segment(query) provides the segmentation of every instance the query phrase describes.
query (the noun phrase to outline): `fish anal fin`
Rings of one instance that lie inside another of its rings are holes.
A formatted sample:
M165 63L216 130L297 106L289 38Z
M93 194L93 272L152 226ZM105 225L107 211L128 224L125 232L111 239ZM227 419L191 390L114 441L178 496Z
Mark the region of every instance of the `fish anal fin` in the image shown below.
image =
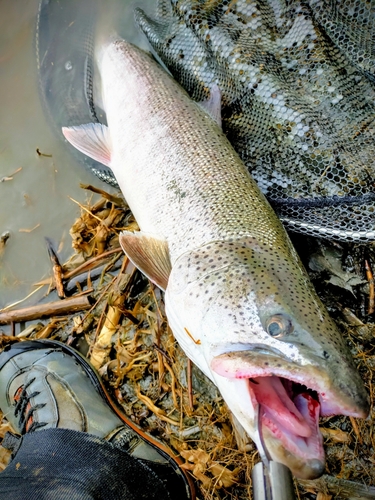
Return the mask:
M168 245L167 241L146 233L137 232L124 231L120 233L119 240L123 250L132 263L154 283L160 288L165 291L167 286L169 277L171 270L171 266Z
M198 103L206 112L212 118L216 121L220 128L222 127L221 108L221 91L218 85L214 84L211 89L210 97L206 100Z
M110 167L111 159L111 144L109 131L108 127L99 123L91 123L83 125L68 127L63 127L62 130L63 134L67 141L73 145L77 149L86 155L107 166Z

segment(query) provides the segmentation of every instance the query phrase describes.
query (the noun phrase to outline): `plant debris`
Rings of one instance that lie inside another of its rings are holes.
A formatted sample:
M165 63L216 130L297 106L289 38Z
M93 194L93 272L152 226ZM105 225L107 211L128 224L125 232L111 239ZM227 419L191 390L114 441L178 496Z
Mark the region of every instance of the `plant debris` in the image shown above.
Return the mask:
M0 236L0 256L5 248L7 242L10 237L10 235L9 231L4 231Z
M68 283L74 282L74 297L90 294L90 308L84 312L67 312L63 318L52 314L50 319L35 325L32 329L17 333L14 322L11 330L0 333L0 348L12 342L35 338L47 338L59 340L73 346L90 359L101 375L108 390L126 415L136 424L171 447L184 461L183 467L196 479L199 500L244 500L252 497L251 484L251 470L260 457L253 443L237 435L232 426L231 415L215 386L186 357L175 340L166 320L163 293L145 278L120 251L118 235L122 229L137 230L138 226L122 197L110 195L88 185L90 191L100 192L102 199L81 207L81 215L74 223L70 231L74 254L58 271L60 292L68 293ZM367 421L338 416L321 419L321 429L325 440L327 457L326 474L317 481L295 481L299 499L375 498L375 470L373 422L374 417L375 353L373 314L373 281L371 268L375 261L374 248L370 246L338 245L300 236L294 238L319 294L343 331L371 398L371 413ZM9 452L0 447L0 470L4 469L9 459ZM56 279L50 278L38 286L49 286L48 294L55 293ZM0 441L10 425L0 414Z

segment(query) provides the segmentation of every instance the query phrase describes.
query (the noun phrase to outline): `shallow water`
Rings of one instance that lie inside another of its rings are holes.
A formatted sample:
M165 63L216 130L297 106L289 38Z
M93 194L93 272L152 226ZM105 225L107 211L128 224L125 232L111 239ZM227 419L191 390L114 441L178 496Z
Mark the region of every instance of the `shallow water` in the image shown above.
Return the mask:
M46 250L45 237L51 238L59 250L60 257L63 263L72 253L69 229L80 212L79 208L69 197L81 202L87 200L90 195L79 187L80 183L90 183L110 192L115 191L82 167L70 153L63 142L56 136L45 116L39 97L34 37L35 23L39 0L0 0L0 179L7 178L0 183L0 235L9 230L10 237L4 249L0 254L0 309L13 302L21 299L32 291L34 283L50 275L50 261ZM132 12L135 5L151 6L154 1L134 2L102 1L110 13L109 18L121 19L121 34L129 40L146 47L146 43L134 25ZM36 149L53 157L38 156ZM27 302L35 303L37 295Z

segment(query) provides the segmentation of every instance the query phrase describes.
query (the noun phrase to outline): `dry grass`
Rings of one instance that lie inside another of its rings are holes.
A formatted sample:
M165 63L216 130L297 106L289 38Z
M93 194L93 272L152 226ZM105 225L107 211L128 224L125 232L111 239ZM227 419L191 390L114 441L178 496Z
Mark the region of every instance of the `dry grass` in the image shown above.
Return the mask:
M195 367L189 372L187 359L175 341L166 321L163 294L138 272L123 256L116 253L108 257L103 266L100 255L118 246L118 234L121 229L136 229L137 226L128 208L103 198L93 205L82 207L81 217L74 223L71 232L75 254L63 268L64 276L73 275L72 270L89 258L101 265L99 277L94 283L87 274L83 283L82 278L73 278L69 285L76 295L89 288L96 303L89 312L62 318L53 318L24 336L21 331L16 337L0 337L3 344L28 338L50 338L60 340L76 347L89 358L99 371L108 389L127 416L144 430L164 441L184 459L184 466L196 480L199 490L198 497L205 500L242 499L251 498L251 468L260 459L252 442L246 443L246 452L239 451L232 427L230 414L215 386ZM344 484L341 480L348 480L371 486L375 485L373 410L372 404L371 417L365 421L339 417L322 419L321 424L327 451L327 477L317 482L299 482L298 487L298 499L310 499L349 498L338 493ZM373 401L375 381L374 376L375 354L373 337L375 326L361 322L348 328L348 323L342 319L357 364ZM0 447L0 469L5 468L10 454ZM0 440L9 427L3 418L0 427ZM73 280L81 280L76 286ZM331 478L336 478L334 486Z

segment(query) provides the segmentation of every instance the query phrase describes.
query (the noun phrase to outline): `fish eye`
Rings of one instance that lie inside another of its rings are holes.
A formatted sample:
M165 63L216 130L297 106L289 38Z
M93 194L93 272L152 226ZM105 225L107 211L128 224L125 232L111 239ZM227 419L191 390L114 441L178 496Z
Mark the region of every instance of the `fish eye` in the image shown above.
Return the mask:
M278 338L282 337L287 334L291 333L293 330L293 325L290 319L286 317L281 314L277 314L272 316L267 320L266 325L266 330L269 335L274 338Z

